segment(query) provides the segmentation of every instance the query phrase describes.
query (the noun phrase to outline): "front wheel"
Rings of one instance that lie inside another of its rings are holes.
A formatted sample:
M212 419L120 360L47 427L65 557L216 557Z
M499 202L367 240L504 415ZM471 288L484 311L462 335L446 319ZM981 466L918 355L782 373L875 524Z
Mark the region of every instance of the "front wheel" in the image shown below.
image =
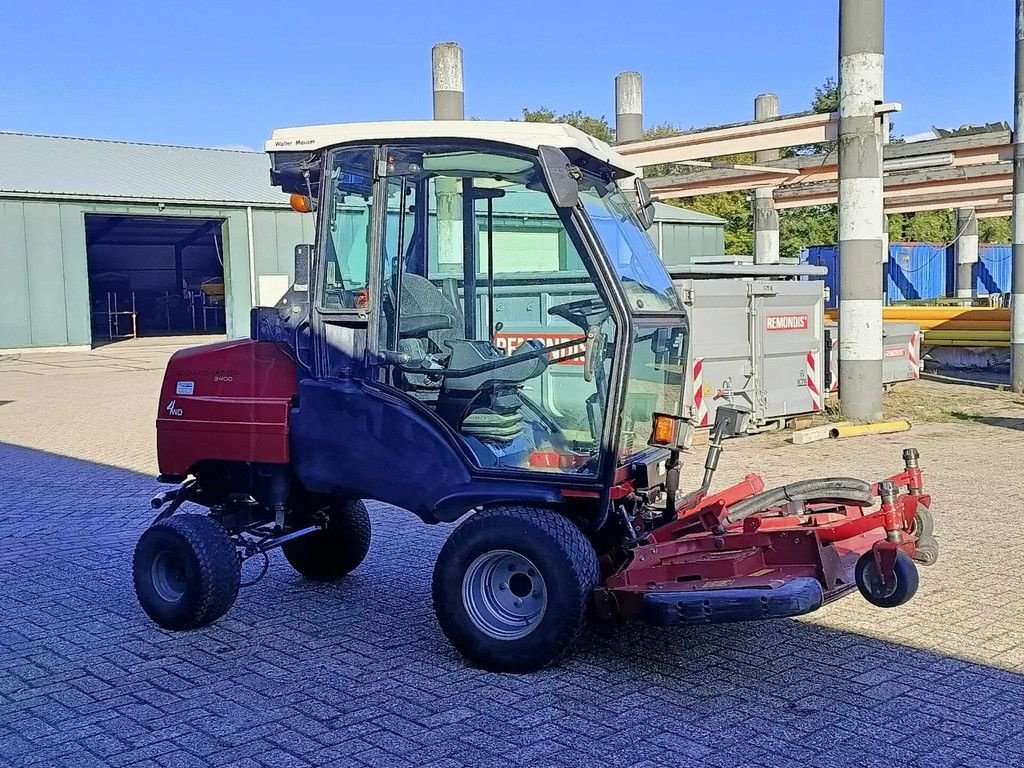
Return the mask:
M210 624L226 614L236 600L240 585L240 563L234 543L218 522L207 516L185 514L171 517L148 528L141 536L134 553L133 566L134 583L139 603L148 616L161 627L172 630L191 630Z
M567 653L583 632L591 595L599 581L599 565L594 549L581 530L563 516L548 510L512 506L493 508L474 515L458 527L441 550L434 571L432 588L434 607L441 629L455 648L473 664L495 672L528 672L544 667Z
M310 581L328 582L340 579L360 565L368 553L371 539L371 521L364 503L358 500L333 501L326 508L326 525L319 530L283 544L282 551L289 564L300 574Z

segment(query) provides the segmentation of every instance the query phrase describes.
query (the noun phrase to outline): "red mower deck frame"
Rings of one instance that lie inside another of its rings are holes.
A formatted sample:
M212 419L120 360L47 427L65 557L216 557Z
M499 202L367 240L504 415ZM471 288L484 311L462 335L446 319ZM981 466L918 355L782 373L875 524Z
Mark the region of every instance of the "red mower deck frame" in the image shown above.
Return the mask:
M730 508L765 491L762 476L752 473L741 482L696 504L672 521L653 530L622 567L608 576L598 602L609 612L628 618L642 618L655 623L712 623L792 616L809 612L857 588L856 563L869 551L884 582L892 579L898 552L914 560L916 549L915 522L922 507L929 508L931 499L922 492L922 477L915 450L904 451L906 470L870 487L872 495L881 497L877 508L826 500L773 504L736 522L729 522Z

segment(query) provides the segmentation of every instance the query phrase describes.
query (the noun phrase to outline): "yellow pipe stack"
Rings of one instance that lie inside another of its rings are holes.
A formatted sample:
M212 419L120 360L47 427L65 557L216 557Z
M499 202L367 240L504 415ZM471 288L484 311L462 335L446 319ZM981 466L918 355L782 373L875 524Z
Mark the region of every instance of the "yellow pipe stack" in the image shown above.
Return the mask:
M911 322L919 324L924 334L923 346L996 347L1008 347L1010 335L1010 310L1002 308L908 306L883 307L883 322ZM826 310L826 320L836 321L838 316L837 310Z

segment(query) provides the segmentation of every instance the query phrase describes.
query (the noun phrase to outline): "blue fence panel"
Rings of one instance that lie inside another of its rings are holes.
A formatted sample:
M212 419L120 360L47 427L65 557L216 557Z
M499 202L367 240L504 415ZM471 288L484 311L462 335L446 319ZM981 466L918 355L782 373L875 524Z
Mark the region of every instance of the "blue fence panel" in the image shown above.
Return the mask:
M976 292L979 296L984 295L1010 292L1011 276L1011 263L1012 249L1010 245L982 245L979 250L980 260L976 267L974 275Z
M907 300L931 299L949 295L954 291L951 283L955 270L951 268L952 250L937 245L913 243L890 243L887 274L886 297L889 303Z
M933 299L954 294L955 265L953 249L931 244L913 243L892 243L889 249L889 259L887 263L885 293L887 303L909 300ZM985 293L998 291L997 286L1008 285L1010 260L1007 254L1008 246L983 246L981 250L982 262L975 273L981 294L983 284ZM839 261L838 246L830 245L805 248L801 255L802 262L810 265L823 266L829 269L824 281L829 290L828 308L838 307L839 293Z

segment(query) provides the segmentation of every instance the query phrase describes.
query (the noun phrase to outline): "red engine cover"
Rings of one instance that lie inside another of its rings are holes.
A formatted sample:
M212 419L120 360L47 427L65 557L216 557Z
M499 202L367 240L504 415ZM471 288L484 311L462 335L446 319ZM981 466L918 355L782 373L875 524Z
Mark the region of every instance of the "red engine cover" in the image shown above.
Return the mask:
M289 462L288 415L298 386L295 362L272 343L242 340L209 345L178 351L169 361L162 386L157 422L158 463L161 474L186 475L199 460L220 460L285 464Z

